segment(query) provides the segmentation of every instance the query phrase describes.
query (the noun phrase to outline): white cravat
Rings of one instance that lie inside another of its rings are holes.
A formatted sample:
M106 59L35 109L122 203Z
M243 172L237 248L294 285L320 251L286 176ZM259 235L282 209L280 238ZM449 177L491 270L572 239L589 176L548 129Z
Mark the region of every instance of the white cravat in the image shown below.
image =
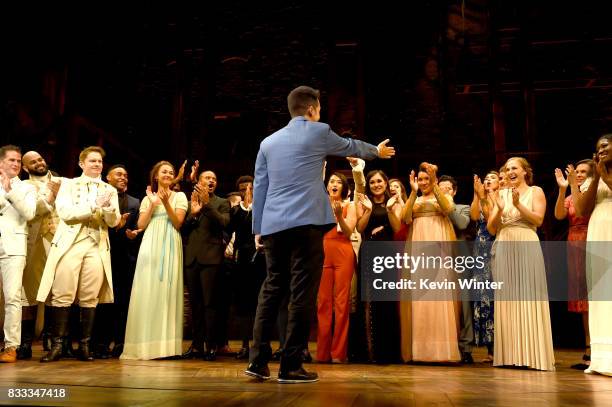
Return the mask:
M98 195L98 186L100 182L100 178L91 178L84 175L83 174L83 178L87 181L88 191L88 201L92 207L97 207L97 203L96 202Z

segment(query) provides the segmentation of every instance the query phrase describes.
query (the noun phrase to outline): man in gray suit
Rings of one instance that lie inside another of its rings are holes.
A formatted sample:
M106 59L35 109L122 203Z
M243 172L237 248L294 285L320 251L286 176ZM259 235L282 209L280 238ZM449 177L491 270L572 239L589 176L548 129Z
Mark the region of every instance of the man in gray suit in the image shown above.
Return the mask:
M462 305L461 328L459 338L459 346L462 357L462 363L467 364L473 364L473 359L471 354L474 341L473 322L473 314L472 303L469 299L468 293L462 293L463 300ZM470 224L470 206L462 204L455 203L455 209L448 215L454 227L457 241L465 241L468 228ZM457 192L457 182L453 177L446 175L442 175L439 179L438 184L441 191L450 195L454 198ZM462 246L460 250L466 249L467 246ZM471 253L465 253L467 256Z
M218 345L216 328L220 325L217 313L220 294L217 289L222 278L221 267L224 257L225 246L223 240L223 232L230 220L230 206L228 201L215 195L217 180L215 173L211 171L205 171L200 174L191 199L190 210L185 222L187 238L185 261L185 276L189 292L189 296L192 309L192 325L193 333L192 344L187 352L183 353L184 358L202 357L206 360L215 360ZM204 342L206 342L206 353L204 353Z

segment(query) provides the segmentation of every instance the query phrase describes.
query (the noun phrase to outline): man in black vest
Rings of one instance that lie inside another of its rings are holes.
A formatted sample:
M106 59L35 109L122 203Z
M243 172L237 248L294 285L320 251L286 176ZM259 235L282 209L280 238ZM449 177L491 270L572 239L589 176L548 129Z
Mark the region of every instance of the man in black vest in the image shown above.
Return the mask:
M218 292L217 287L222 277L220 269L224 256L223 232L230 220L230 206L227 200L219 197L214 194L217 184L216 175L211 171L205 171L200 174L191 199L189 214L185 222L187 241L185 257L185 277L189 291L192 313L193 340L189 350L183 354L183 358L191 358L203 355L204 360L212 360L216 359L217 345L217 334L214 329L219 325L217 319ZM206 353L204 353L204 342L206 342Z

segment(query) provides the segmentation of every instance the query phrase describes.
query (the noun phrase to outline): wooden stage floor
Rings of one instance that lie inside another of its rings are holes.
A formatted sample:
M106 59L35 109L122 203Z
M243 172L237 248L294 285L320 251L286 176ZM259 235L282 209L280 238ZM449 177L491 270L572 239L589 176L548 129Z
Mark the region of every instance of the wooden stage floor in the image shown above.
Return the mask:
M581 358L580 351L557 351L557 372L543 372L506 368L492 368L489 364L479 363L470 366L392 365L374 365L352 364L343 365L309 364L305 368L318 371L321 381L314 384L280 385L274 380L258 382L243 375L247 363L223 356L214 362L195 361L136 361L98 360L90 363L67 360L43 365L37 361L42 354L41 345L36 345L34 359L13 364L0 365L0 404L17 405L61 405L82 406L129 405L154 406L213 405L217 407L254 405L263 407L284 406L463 406L612 406L612 378L588 374L568 368ZM38 388L67 389L67 399L8 398L8 388ZM484 349L474 351L475 361L484 358ZM271 363L272 376L276 375L279 363Z

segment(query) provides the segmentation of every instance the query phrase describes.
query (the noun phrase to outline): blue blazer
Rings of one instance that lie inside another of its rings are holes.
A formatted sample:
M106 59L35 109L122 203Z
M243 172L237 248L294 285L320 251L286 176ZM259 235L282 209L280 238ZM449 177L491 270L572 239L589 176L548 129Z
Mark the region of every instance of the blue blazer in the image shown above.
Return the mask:
M323 180L323 168L326 156L354 156L369 160L376 158L379 154L376 146L358 140L342 138L332 131L328 124L310 121L301 115L292 119L287 126L272 134L262 141L256 160L253 195L253 234L267 235L303 225L327 225L336 223Z

